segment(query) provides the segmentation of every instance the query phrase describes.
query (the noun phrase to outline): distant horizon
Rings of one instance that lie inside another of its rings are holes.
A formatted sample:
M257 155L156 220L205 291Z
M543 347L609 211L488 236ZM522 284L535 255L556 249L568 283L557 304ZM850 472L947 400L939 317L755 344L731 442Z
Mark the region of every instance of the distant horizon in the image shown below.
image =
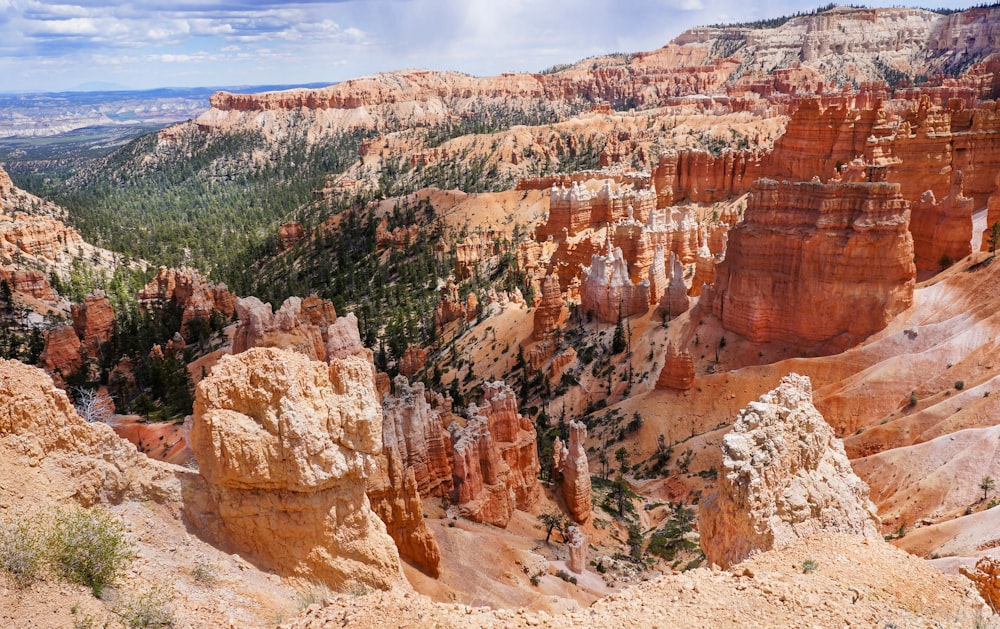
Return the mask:
M126 6L104 6L92 0L66 0L54 5L36 0L6 0L0 27L0 94L120 91L146 91L154 89L209 89L218 86L305 85L334 84L353 77L416 68L462 72L476 76L490 76L505 72L537 72L552 66L616 52L642 52L662 47L688 28L712 24L754 21L813 11L827 3L798 0L772 0L753 4L728 0L581 0L568 10L555 0L509 0L501 4L490 0L177 0L136 0ZM927 10L961 10L985 3L943 0ZM892 0L864 2L870 8L901 6ZM111 89L77 89L88 84L119 86Z

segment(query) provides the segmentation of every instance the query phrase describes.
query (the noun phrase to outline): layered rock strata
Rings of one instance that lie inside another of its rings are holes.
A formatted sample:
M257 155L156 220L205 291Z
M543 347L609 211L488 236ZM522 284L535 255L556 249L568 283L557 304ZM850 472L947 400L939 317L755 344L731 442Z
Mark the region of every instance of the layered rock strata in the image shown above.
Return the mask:
M657 387L684 390L690 389L695 379L695 366L693 358L688 351L676 347L672 342L668 342L665 354L665 362L657 380Z
M71 312L74 330L82 342L83 351L89 358L99 358L101 346L110 340L114 328L115 314L110 301L103 291L98 291L85 297L83 303L71 305Z
M840 440L813 405L811 383L807 377L791 374L782 379L779 386L740 412L731 430L723 439L723 469L717 490L703 499L698 508L702 549L710 561L725 567L738 563L755 553L785 546L798 538L825 532L853 533L874 540L881 540L879 519L870 498L868 486L855 475Z
M628 266L624 259L620 248L615 248L602 255L593 254L590 266L583 269L583 279L581 285L581 308L584 313L592 314L598 321L608 323L617 321L619 316L626 317L647 312L650 304L650 285L648 279L634 285L629 277Z
M915 281L912 239L908 230L909 209L896 184L880 183L846 184L792 183L761 180L756 183L743 222L731 231L725 260L718 265L713 310L725 329L757 342L782 341L804 347L825 343L833 349L850 345L883 328L892 317L911 305Z
M591 499L591 484L589 466L585 448L587 430L585 424L572 420L569 424L569 437L566 446L558 437L554 444L553 461L553 471L558 474L559 484L567 510L574 522L585 524L590 520L592 508Z
M373 368L367 360L354 356L320 363L296 352L271 348L252 348L241 354L223 358L197 388L190 441L202 475L210 486L218 517L220 535L227 545L277 572L325 582L335 589L365 586L387 589L400 581L399 554L382 521L371 511L365 480L382 448L381 414L376 397Z
M541 284L540 300L533 316L533 336L536 341L541 341L549 338L565 323L568 313L560 286L559 277L553 273L545 276Z
M484 406L469 408L470 419L463 428L455 421L450 427L453 452L454 500L463 516L505 528L515 509L529 510L541 497L541 486L537 478L540 467L537 455L536 432L530 420L518 415L515 394L504 382L489 382L484 385Z

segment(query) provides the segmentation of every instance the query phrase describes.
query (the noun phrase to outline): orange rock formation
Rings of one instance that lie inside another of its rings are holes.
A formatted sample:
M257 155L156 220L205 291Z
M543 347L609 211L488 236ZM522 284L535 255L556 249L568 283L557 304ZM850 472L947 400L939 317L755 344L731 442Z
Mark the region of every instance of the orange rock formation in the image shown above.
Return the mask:
M228 545L280 573L321 580L336 589L359 586L389 588L400 581L399 555L381 520L371 510L364 478L382 448L381 415L374 388L372 364L356 356L333 360L329 365L308 359L300 353L270 348L254 348L236 356L225 356L197 387L190 443L216 504L220 534Z
M565 504L573 520L578 523L585 524L591 519L591 484L589 466L585 448L587 433L586 425L572 420L569 424L569 438L566 446L557 438L553 448L553 470L561 476L560 486Z
M778 340L807 348L819 344L842 349L883 328L893 316L911 305L915 279L912 242L908 229L909 209L896 184L880 183L849 184L785 183L761 180L756 183L743 222L731 231L725 260L718 265L713 310L726 329L758 342Z
M169 302L180 308L182 315L182 325L186 326L190 322L196 320L209 321L214 310L229 318L235 313L235 297L224 284L211 284L204 280L198 271L189 268L175 269L160 267L157 274L139 293L140 304L146 309L160 307Z
M81 340L83 352L90 358L100 358L100 347L109 341L113 331L115 320L115 314L110 301L102 290L85 297L82 303L72 305L71 310L74 328L77 335Z

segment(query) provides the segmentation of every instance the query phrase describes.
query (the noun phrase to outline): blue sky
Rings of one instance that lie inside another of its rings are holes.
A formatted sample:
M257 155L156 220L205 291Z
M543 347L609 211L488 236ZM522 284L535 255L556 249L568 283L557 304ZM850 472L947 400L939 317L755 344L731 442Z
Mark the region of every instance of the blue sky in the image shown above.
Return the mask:
M648 50L660 47L688 27L711 23L757 19L813 9L824 1L780 0L577 0L305 0L297 3L269 0L130 0L126 5L94 0L0 0L0 91L57 91L92 83L109 83L132 89L172 86L203 86L332 82L380 71L418 67L464 71L479 76L508 71L536 71L552 65L603 53ZM960 8L981 2L929 1L933 7ZM866 1L867 6L894 6L900 2Z

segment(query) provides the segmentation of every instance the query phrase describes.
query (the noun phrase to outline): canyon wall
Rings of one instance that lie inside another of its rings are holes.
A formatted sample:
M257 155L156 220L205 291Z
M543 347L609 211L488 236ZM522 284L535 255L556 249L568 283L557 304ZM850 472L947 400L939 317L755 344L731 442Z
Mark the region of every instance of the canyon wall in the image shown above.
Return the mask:
M778 182L760 179L754 186L744 220L730 232L726 257L716 268L717 275L712 309L725 328L755 342L781 341L802 347L825 345L830 352L850 346L883 328L891 318L912 304L915 279L912 239L908 230L909 209L896 184L882 183L835 184Z

